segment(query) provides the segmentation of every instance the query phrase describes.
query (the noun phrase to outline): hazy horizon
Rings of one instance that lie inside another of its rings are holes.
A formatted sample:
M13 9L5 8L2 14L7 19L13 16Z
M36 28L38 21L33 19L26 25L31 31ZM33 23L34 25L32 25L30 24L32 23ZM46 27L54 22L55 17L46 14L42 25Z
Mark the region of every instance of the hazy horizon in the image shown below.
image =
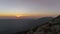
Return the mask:
M10 16L10 17L13 16L14 17L15 15L15 17L28 16L33 17L31 16L36 17L41 17L45 16L43 17L51 16L55 16L60 15L60 0L0 0L0 14L1 18L3 16ZM9 18L7 17L5 17L7 18Z

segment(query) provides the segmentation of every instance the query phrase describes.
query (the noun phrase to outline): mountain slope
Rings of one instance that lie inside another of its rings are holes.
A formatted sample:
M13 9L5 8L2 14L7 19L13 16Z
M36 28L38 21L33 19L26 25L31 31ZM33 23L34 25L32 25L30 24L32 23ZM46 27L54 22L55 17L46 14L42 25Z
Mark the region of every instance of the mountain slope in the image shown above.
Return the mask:
M52 19L52 17L43 17L45 18L41 18L28 22L28 25L31 25L29 27L30 29L28 30L27 31L19 32L16 33L22 33L30 31L31 28L32 29L33 28L34 28L38 26L44 25L44 24Z
M48 21L37 26L32 28L31 29L24 32L18 32L15 34L60 34L60 15ZM41 21L39 20L35 21L37 22Z

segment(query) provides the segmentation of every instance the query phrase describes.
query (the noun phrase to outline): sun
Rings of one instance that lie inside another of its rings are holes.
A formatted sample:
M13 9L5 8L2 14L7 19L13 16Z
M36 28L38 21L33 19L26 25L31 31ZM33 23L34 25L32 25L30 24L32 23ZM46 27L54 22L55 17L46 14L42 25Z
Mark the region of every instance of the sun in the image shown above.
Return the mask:
M16 15L17 19L18 18L22 15Z
M15 16L19 18L21 16Z

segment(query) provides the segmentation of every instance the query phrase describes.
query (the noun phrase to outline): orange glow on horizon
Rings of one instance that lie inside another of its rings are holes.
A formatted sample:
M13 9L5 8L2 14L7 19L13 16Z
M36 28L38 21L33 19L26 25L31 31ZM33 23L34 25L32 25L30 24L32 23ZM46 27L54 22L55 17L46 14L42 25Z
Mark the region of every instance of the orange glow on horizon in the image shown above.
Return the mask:
M24 15L16 15L17 19L18 18L22 16Z
M34 16L32 17L37 16L55 16L57 15L47 14L0 14L0 16L13 16L17 17L26 16Z

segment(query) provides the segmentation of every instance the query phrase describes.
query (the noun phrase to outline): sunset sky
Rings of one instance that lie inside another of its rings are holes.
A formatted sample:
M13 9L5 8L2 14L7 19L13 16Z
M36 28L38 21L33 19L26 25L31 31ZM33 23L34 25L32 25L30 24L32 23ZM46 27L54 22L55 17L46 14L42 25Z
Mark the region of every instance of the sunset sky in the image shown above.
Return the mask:
M55 16L60 15L60 0L0 0L0 16L18 16L16 17L23 16Z

